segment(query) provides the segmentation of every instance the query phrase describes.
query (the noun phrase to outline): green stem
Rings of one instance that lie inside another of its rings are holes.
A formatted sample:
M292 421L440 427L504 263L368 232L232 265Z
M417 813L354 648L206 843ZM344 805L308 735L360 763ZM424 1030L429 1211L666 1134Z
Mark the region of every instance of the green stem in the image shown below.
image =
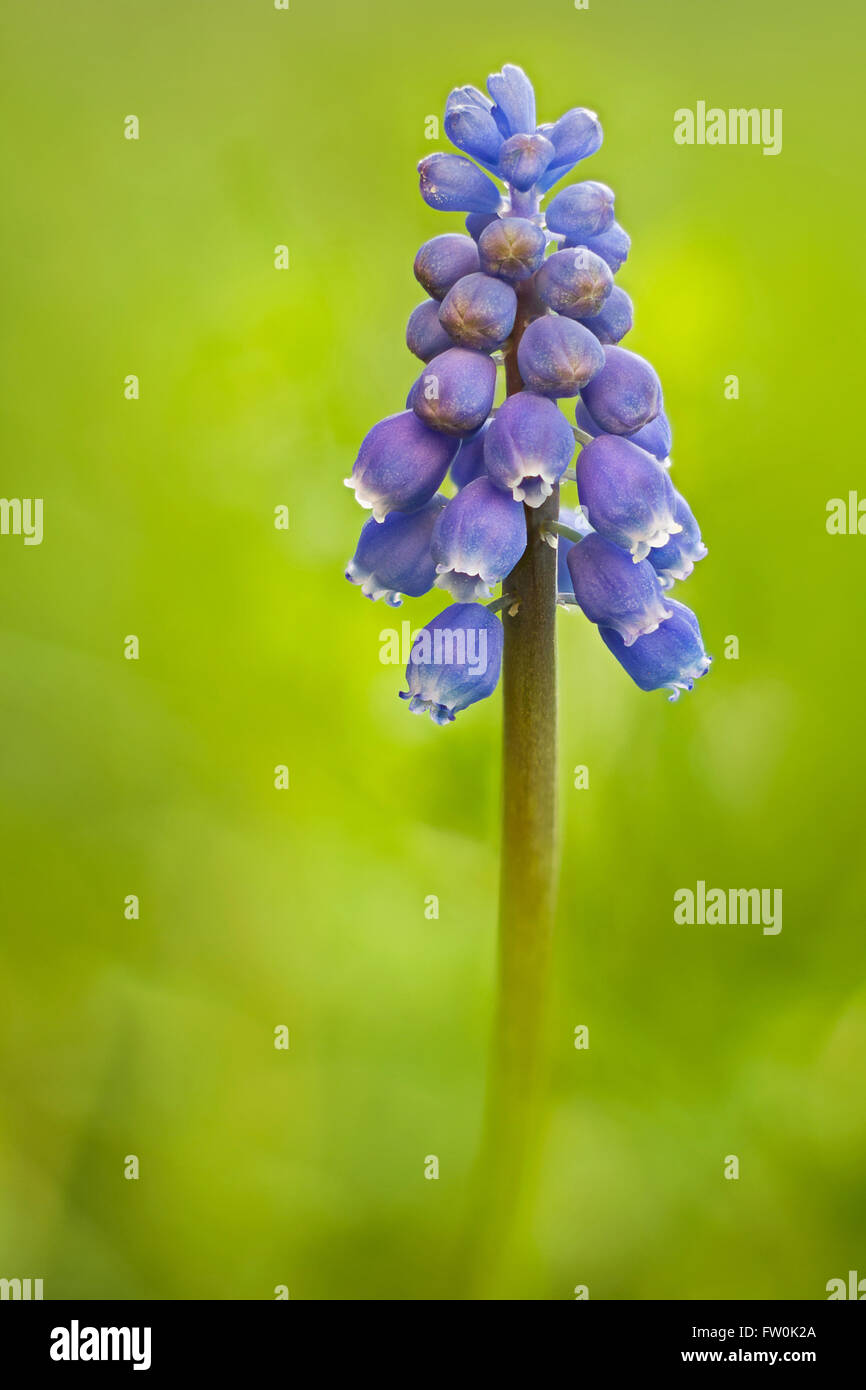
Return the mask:
M485 604L485 607L492 612L498 612L504 609L510 609L516 601L516 596L509 592L503 592L501 596Z
M584 534L562 522L558 521L548 522L544 528L545 534L558 535L575 542L581 541L585 538Z
M542 1077L542 1044L558 871L557 818L556 658L555 637L557 582L557 552L543 539L543 528L558 520L558 487L541 507L525 509L528 546L502 587L520 602L515 616L504 616L502 845L501 850L498 993L489 1078L485 1133L479 1172L481 1200L476 1247L479 1270L485 1277L498 1265L513 1230L531 1162ZM520 336L536 313L530 294L519 296L518 314L506 362L507 395L523 389L515 355Z

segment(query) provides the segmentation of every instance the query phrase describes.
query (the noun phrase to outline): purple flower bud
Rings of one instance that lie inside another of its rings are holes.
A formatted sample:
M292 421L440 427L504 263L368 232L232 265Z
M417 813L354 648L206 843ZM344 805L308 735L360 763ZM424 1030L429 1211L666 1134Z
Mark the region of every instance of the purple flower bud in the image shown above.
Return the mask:
M489 598L492 585L500 582L510 573L525 550L527 538L524 507L484 476L472 481L450 500L436 520L432 540L432 553L437 572L436 585L447 590L460 602Z
M491 422L487 420L481 428L472 435L462 439L458 454L451 466L450 479L459 490L478 477L487 476L484 461L484 441Z
M517 65L506 64L500 73L491 74L487 80L487 89L495 104L492 113L500 130L506 138L515 134L527 134L535 131L536 125L535 94L531 82Z
M560 534L557 538L557 587L558 595L574 601L574 591L567 560L572 547L578 543ZM574 530L584 537L592 533L593 529L589 523L582 508L574 508L560 507L559 521Z
M456 344L439 321L439 305L437 301L429 299L424 301L413 310L407 323L406 336L406 343L411 352L425 362Z
M478 270L479 258L477 245L470 237L456 233L446 233L434 237L423 244L418 250L413 267L416 278L430 296L437 300L443 299L452 285L464 276Z
M657 373L644 358L626 349L615 346L604 347L606 365L588 384L582 393L584 403L595 421L606 433L631 435L654 419L662 408L662 392Z
M579 497L593 528L605 539L630 552L635 561L644 560L653 548L665 546L671 537L681 529L674 515L674 491L667 473L656 459L625 438L602 433L579 453L576 469Z
M608 345L617 344L633 327L633 307L631 299L625 291L618 286L614 286L598 313L592 316L581 319L582 324L593 333L601 344Z
M484 449L486 472L497 486L512 493L513 497L531 507L541 506L570 463L574 450L574 438L570 426L552 400L522 390L507 398L497 411L486 436Z
M698 524L687 502L678 492L674 491L674 518L681 528L679 533L672 536L666 545L650 552L649 560L658 575L663 588L670 589L676 581L683 581L689 577L696 563L706 556L708 551L702 540Z
M474 703L491 695L497 684L501 667L503 640L502 623L496 615L479 603L451 604L416 634L406 672L408 691L400 693L400 697L410 701L409 709L416 714L428 713L435 724L443 725L453 720L456 714Z
M488 352L501 345L509 336L513 327L518 300L513 288L502 280L480 272L476 272L459 279L447 293L439 309L440 323L454 341L468 347Z
M585 181L565 187L554 197L547 208L546 221L550 231L567 236L570 240L577 241L587 237L596 237L608 230L614 222L614 193L608 186L596 181Z
M432 429L448 435L465 435L473 432L484 423L492 407L496 384L496 367L489 356L464 348L452 348L434 358L412 387L409 398L411 406L418 418Z
M446 104L444 120L445 132L453 144L492 170L496 170L500 148L503 143L503 136L491 113L492 103L476 89L470 87L457 89L450 94Z
M574 247L582 245L602 258L615 274L626 260L630 249L630 237L618 223L614 222L609 228L598 236L586 237L566 238L565 247Z
M554 146L554 156L539 183L540 192L545 192L559 179L565 176L578 162L600 150L603 138L601 125L596 114L585 108L573 108L558 119L553 125L540 128Z
M537 273L535 281L539 297L551 309L570 318L581 319L598 313L613 287L613 275L605 261L583 247L558 251L546 259Z
M391 511L413 512L424 506L437 492L459 447L457 441L426 428L412 411L408 410L385 418L374 426L364 438L350 478L345 485L352 487L359 505L372 510L375 521L382 523Z
M489 97L472 84L466 84L451 91L446 103L446 110L453 106L476 106L482 110L489 112L492 110L493 103Z
M545 234L538 225L525 218L496 218L481 231L478 241L481 268L487 273L515 283L528 279L543 262L546 246Z
M672 437L670 425L663 408L653 421L629 436L630 441L651 454L666 466L670 466L670 453L672 446ZM579 401L576 408L576 423L581 430L595 437L605 432L591 416L583 401Z
M465 219L465 225L470 236L477 242L485 228L499 220L497 214L481 213L469 213Z
M506 140L499 151L499 176L520 191L525 192L532 188L548 166L554 154L554 148L550 141L541 133L513 135Z
M371 600L383 598L391 606L400 606L401 594L416 597L428 592L436 581L436 568L431 552L431 540L435 521L446 504L446 498L438 494L414 513L391 512L381 524L371 517L363 526L355 553L346 570L346 579L361 586L362 593Z
M485 212L492 213L497 211L501 200L500 192L494 183L471 161L461 156L437 152L422 159L418 165L421 195L429 206L442 211Z
M604 365L604 352L595 336L579 323L558 316L548 315L531 322L525 330L518 347L517 359L521 379L529 390L544 396L555 397L573 397Z
M691 691L695 681L707 673L712 660L706 653L697 618L691 610L674 600L668 599L673 614L654 631L627 645L617 631L604 627L599 630L605 644L639 687L643 690L671 689L670 701L678 700L681 690Z
M671 610L665 606L660 584L652 567L646 559L635 563L626 551L593 533L574 546L568 555L567 561L577 602L589 620L601 626L615 629L621 636L625 645L629 646L642 636L653 631L670 616Z

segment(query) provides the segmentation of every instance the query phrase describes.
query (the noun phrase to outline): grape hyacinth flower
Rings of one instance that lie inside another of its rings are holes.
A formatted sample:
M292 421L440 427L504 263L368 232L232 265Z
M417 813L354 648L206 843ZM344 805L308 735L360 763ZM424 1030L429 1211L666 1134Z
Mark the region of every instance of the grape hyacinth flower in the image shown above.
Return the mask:
M499 347L509 336L513 327L517 305L516 293L506 281L481 272L475 272L458 280L448 291L439 308L438 314L440 323L452 340L466 347L488 351Z
M472 86L452 90L446 104L444 122L445 132L451 142L494 174L498 168L499 154L505 138L492 113L493 102Z
M530 1115L557 876L555 624L558 604L578 606L640 690L688 690L709 667L696 617L665 593L688 576L707 550L688 505L669 482L671 432L658 375L648 359L620 343L634 331L632 299L615 280L630 255L630 238L615 217L615 194L602 179L582 178L555 189L603 146L600 119L589 107L575 106L553 121L538 121L533 85L519 66L508 64L487 78L486 91L469 84L454 88L445 105L444 132L458 152L428 153L418 165L420 195L430 209L463 216L466 231L450 228L424 242L414 259L414 275L427 297L410 315L405 342L423 368L409 388L406 409L373 425L362 444L349 482L359 503L372 510L346 574L367 596L397 603L400 596L447 591L455 600L422 628L413 642L402 699L440 725L492 695L503 669L503 830L501 886L501 994L484 1170L507 1208L529 1143ZM576 494L560 512L560 491L576 485ZM575 401L574 426L560 407Z
M526 548L526 524L522 505L483 476L470 482L448 502L436 519L432 534L432 557L436 564L436 585L449 591L454 598L462 602L491 596L490 586L504 580L517 563Z
M640 688L646 691L669 688L672 692L668 699L676 702L682 690L691 691L695 681L707 673L712 660L706 653L697 618L689 608L670 598L671 616L654 631L627 645L618 631L604 627L600 629L605 644Z
M513 135L505 141L499 151L498 172L511 186L521 192L526 192L533 187L546 170L555 152L551 143L542 133Z
M517 134L532 133L536 128L536 102L534 89L526 75L517 65L506 64L501 72L489 75L486 83L491 103L491 112L497 125L505 138Z
M630 435L656 418L662 407L662 392L658 377L649 362L635 353L623 348L611 346L605 349L605 366L582 391L582 399L593 418L604 431L615 434Z
M613 287L613 275L608 265L601 257L581 246L573 250L557 251L546 259L535 276L537 293L542 301L549 309L573 319L588 318L600 312Z
M547 209L546 224L550 231L561 234L578 245L586 245L585 238L598 236L609 230L614 221L614 194L609 187L596 181L584 181L570 186L560 191L551 201Z
M493 403L496 383L496 368L489 356L464 348L451 348L433 358L413 386L409 399L411 407L418 419L432 430L459 436L472 433L486 421Z
M567 562L577 602L588 619L599 627L612 628L618 633L627 647L640 637L652 632L671 616L671 610L665 603L660 582L654 570L647 560L635 561L629 553L596 533L588 536L570 550Z
M517 357L520 375L529 391L554 398L575 396L604 365L604 354L597 338L581 324L557 315L546 315L530 323L525 329L518 348Z
M574 452L574 436L564 417L552 401L527 389L507 398L493 420L485 439L484 456L487 473L495 484L510 491L514 498L532 508L540 507L567 469Z
M445 724L453 721L457 713L492 694L499 679L503 645L502 623L488 608L477 603L461 603L449 606L428 623L415 637L406 671L407 692L400 692L400 698L408 701L411 712L419 714L428 713L435 724Z
M380 523L373 517L363 527L355 553L346 568L346 578L360 586L363 594L371 600L383 599L391 606L400 606L401 596L418 597L428 592L436 581L436 565L430 548L435 522L448 501L442 494L437 494L421 508L411 513L393 511Z
M578 458L576 476L579 495L591 525L605 539L629 551L635 561L644 560L653 548L666 546L671 537L683 529L674 516L675 494L667 472L654 457L621 436L602 434L584 447Z
M545 233L537 224L525 218L494 218L485 225L478 238L478 251L481 267L488 275L497 276L512 283L529 279L542 264L547 244Z
M371 510L376 521L383 522L391 510L413 512L426 504L438 490L459 447L459 441L427 428L410 409L385 418L372 428L363 441L350 478L345 481L353 489L358 503Z
M448 212L458 211L482 213L499 211L500 197L496 185L469 160L460 156L436 153L428 156L419 163L420 185L423 198L431 207Z
M478 270L480 262L477 244L468 236L455 233L446 233L432 238L423 244L416 255L413 268L416 278L431 298L441 301L458 280Z

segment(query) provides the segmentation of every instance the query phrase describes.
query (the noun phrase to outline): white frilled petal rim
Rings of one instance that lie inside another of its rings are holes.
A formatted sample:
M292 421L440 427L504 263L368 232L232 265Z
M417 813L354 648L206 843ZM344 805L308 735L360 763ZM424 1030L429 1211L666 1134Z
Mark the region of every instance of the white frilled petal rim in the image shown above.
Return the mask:
M680 680L668 682L661 688L673 691L668 697L669 702L677 702L682 692L690 693L693 689L695 681L706 674L712 662L712 657L704 655L691 669L683 673Z
M619 630L625 647L629 647L641 637L646 636L654 632L660 627L661 623L673 616L673 610L665 608L661 605L650 613L646 615L638 630L634 630L630 627L627 636L620 626Z
M673 587L675 582L683 582L689 578L693 572L696 563L706 557L709 549L701 542L697 548L689 555L681 554L678 564L672 564L656 572L663 589L668 590Z
M664 526L660 526L651 532L640 537L633 539L630 549L633 561L637 563L646 558L652 548L660 548L666 545L673 536L682 532L683 527L671 518Z
M445 590L451 594L458 603L488 600L492 595L492 584L499 581L487 580L478 572L465 571L446 566L438 565L435 586Z
M345 578L350 582L360 587L363 595L372 601L383 599L388 606L397 607L402 606L402 597L400 592L383 583L376 574L363 571L352 560L348 563L345 573Z
M516 482L511 485L512 495L515 501L521 502L533 509L541 506L553 492L553 486L558 480L558 475L553 474L549 475L541 472L533 475L524 475Z
M409 701L409 711L418 715L429 713L431 720L439 726L443 726L455 720L455 712L449 707L430 699L426 699L416 694L408 692L398 692L401 699Z
M365 491L363 481L352 477L344 479L344 485L348 487L354 491L356 500L361 507L371 511L376 522L383 522L388 514L393 508L385 501L373 494Z

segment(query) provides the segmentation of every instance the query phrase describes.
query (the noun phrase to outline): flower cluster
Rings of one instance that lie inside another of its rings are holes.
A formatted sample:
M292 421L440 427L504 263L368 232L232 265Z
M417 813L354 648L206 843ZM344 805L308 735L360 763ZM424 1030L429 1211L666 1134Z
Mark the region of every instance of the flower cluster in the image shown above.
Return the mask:
M559 601L576 603L641 689L688 690L709 665L695 615L666 594L706 553L695 518L669 479L671 433L656 372L647 360L621 345L633 325L633 302L613 278L629 255L630 239L615 219L614 192L591 179L562 188L541 212L542 201L555 184L601 147L603 133L595 112L575 107L554 123L537 124L534 88L520 68L508 64L487 79L487 95L472 86L458 88L447 98L444 131L462 154L434 153L419 162L421 196L434 209L465 214L466 233L445 232L422 244L413 270L427 297L409 315L407 347L424 365L408 393L406 409L375 424L362 443L350 480L357 501L372 512L345 575L368 597L395 604L439 586L455 600L416 636L407 673L409 707L442 723L494 690L503 649L501 619L484 603L511 572L527 547L527 512L557 495L562 480L576 480L580 506L570 527L551 523L545 537L560 548ZM495 409L498 366L514 353L522 387ZM556 402L575 399L575 429ZM576 440L584 443L572 474ZM448 477L454 495L442 493ZM472 659L482 645L485 661Z

